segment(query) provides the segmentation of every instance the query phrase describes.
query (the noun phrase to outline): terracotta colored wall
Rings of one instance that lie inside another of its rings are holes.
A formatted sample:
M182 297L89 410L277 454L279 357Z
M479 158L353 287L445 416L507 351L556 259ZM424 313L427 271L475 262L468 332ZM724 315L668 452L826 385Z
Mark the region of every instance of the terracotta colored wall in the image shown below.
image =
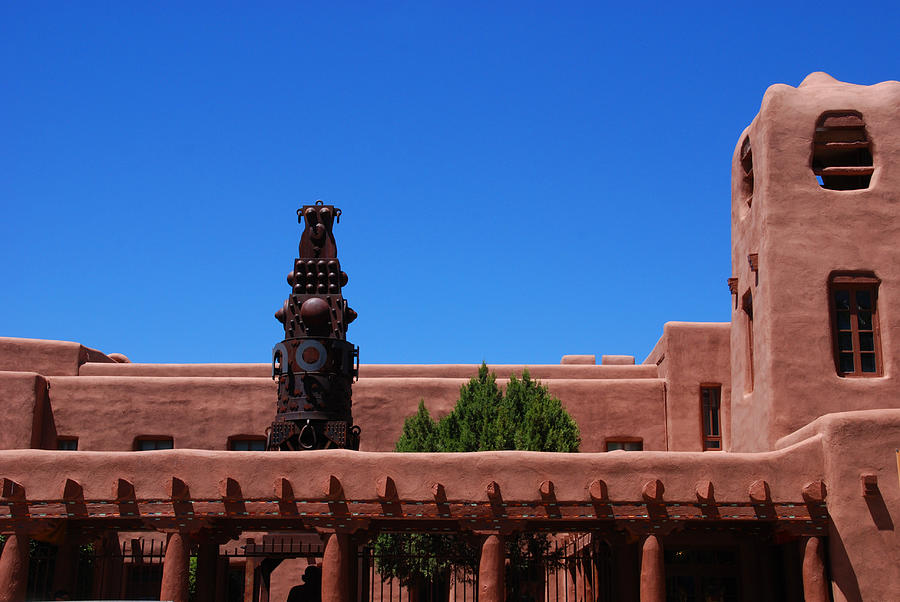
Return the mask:
M702 438L700 385L721 385L722 405L720 412L720 422L723 429L723 441L726 449L729 442L730 404L730 323L698 323L670 322L665 324L663 336L646 361L645 366L659 363L661 375L666 381L666 419L669 450L686 451L702 451Z
M900 313L892 310L900 305L900 214L896 211L900 198L900 82L886 82L872 86L857 86L835 82L823 74L813 74L798 88L776 84L766 92L759 115L748 129L753 151L755 186L752 207L747 209L741 193L738 147L733 164L733 275L739 277L739 295L752 288L754 299L755 384L752 395L743 395L746 354L745 318L739 307L734 313L732 340L734 443L734 450L768 449L781 437L824 414L855 409L897 407L900 391L895 358L900 357ZM834 270L872 270L882 281L879 293L880 320L885 376L881 378L839 378L835 372L827 295L829 274ZM869 189L849 191L823 190L809 167L815 123L824 111L850 109L863 113L876 167ZM759 253L759 284L755 282L746 260L749 253Z
M896 524L900 519L900 487L895 450L900 442L900 409L861 411L832 414L819 419L805 429L780 442L785 446L800 445L820 437L824 454L824 478L828 488L827 503L832 522L828 542L828 557L835 601L854 600L895 600L900 577L900 532ZM863 496L860 478L864 474L875 474L878 480L878 494L868 499Z
M559 379L541 381L557 396L579 425L582 436L581 451L605 451L606 438L627 436L643 438L645 449L665 450L663 382L656 379L625 379L591 380ZM361 379L354 388L354 419L363 426L361 449L391 451L401 432L404 419L416 412L419 399L423 398L430 413L436 418L444 416L451 410L466 379ZM505 379L497 379L501 386L505 386Z
M79 377L50 377L50 396L57 432L66 436L79 436L79 450L132 450L135 436L156 435L172 436L176 448L226 449L228 435L263 434L274 414L275 384L269 379L245 378L217 378Z
M57 432L62 435L79 437L79 450L130 450L137 435L170 435L177 448L226 449L227 437L242 434L263 434L274 416L275 384L268 378L100 377L51 377L51 397ZM545 381L551 392L559 397L581 427L584 451L604 451L606 437L629 436L644 438L645 449L665 450L663 386L659 379L625 379L591 380L561 379ZM466 379L436 378L371 378L360 380L354 387L354 418L363 427L362 450L391 451L406 418L415 412L421 398L436 418L450 411ZM657 420L647 420L647 416L658 416Z
M0 413L0 449L38 448L42 447L46 439L44 431L45 422L49 417L50 409L47 399L47 381L38 374L22 372L0 372L0 399L3 409Z
M272 372L271 365L266 363L242 364L192 364L88 363L80 368L79 374L83 376L143 376L196 377L248 377L269 378ZM656 370L649 366L638 365L501 365L491 364L489 369L503 379L511 374L520 375L526 368L534 379L596 379L619 378L657 378ZM419 364L413 365L391 364L361 364L360 369L360 378L470 378L478 373L479 364Z
M91 349L74 342L0 337L0 371L35 372L44 375L78 375L79 366L87 362L114 362L98 350Z
M658 478L664 483L666 501L695 502L697 480L708 479L714 483L716 500L747 502L750 485L759 478L770 482L772 500L801 503L800 491L808 482L823 479L822 438L812 438L789 449L757 454L719 454L684 452L633 452L574 454L508 451L465 453L407 454L329 450L297 452L252 452L236 453L182 449L146 452L66 452L39 450L0 450L0 473L22 485L29 499L40 500L60 499L67 477L83 485L84 499L109 500L119 477L131 481L140 499L169 499L172 476L184 480L194 499L220 499L222 483L229 477L239 482L244 498L272 499L277 478L289 478L297 499L322 500L324 484L332 474L338 477L347 500L373 499L379 475L390 475L395 482L400 499L433 503L433 482L443 483L450 500L487 501L486 487L492 480L499 484L504 501L540 500L539 484L551 479L559 503L589 501L589 484L600 476L606 481L611 502L641 500L645 483Z

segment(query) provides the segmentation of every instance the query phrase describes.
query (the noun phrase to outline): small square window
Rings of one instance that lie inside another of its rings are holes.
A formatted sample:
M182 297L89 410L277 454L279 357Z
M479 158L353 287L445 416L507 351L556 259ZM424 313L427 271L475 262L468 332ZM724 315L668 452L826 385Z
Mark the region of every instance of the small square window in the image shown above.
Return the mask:
M263 437L235 437L229 439L228 448L233 451L265 451L266 447L266 439Z
M66 437L59 436L61 437L57 437L57 450L76 451L78 448L78 438L74 437L64 436Z
M174 445L173 439L170 437L141 437L135 440L134 450L139 451L147 451L173 449Z
M623 450L626 451L642 451L643 447L642 440L638 439L610 439L606 441L607 451Z

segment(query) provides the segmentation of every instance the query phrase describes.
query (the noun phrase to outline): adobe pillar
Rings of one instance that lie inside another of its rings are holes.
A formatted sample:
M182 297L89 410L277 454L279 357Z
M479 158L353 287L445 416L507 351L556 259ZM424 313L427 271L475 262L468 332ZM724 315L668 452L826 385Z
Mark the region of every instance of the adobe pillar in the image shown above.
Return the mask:
M188 602L189 596L189 565L190 547L189 536L185 533L176 531L169 534L164 559L162 581L160 593L160 600L168 600L174 602Z
M663 549L656 536L651 534L646 537L642 547L640 585L640 602L665 602L665 583Z
M351 550L351 538L349 534L333 532L328 534L323 558L322 575L322 602L351 602L352 586L351 564L353 557Z
M830 599L828 594L821 538L817 537L808 537L803 540L803 555L802 574L804 598L805 602L828 602Z
M499 534L490 534L485 539L482 544L479 568L479 602L505 602L505 547L503 537Z
M29 538L22 533L7 533L5 543L0 560L0 602L23 602L25 598L28 575L29 549Z

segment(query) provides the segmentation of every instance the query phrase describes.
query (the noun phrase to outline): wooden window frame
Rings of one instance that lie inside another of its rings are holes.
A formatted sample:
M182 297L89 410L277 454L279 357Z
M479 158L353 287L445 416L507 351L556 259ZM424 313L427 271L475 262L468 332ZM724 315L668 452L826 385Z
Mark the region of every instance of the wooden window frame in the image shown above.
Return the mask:
M639 437L610 437L605 440L604 444L607 452L612 451L608 448L610 443L639 443L641 446L641 450L620 450L629 452L634 451L643 451L643 439ZM614 451L620 451L618 450L611 450Z
M265 436L245 435L238 435L234 436L229 436L227 443L227 449L230 451L258 451L256 450L234 450L234 442L241 442L245 441L260 442L263 444L263 452L265 449L265 445L267 440Z
M884 373L883 359L879 321L878 298L880 279L871 273L834 273L829 279L828 296L830 328L833 346L833 357L837 376L845 378L869 378L882 377ZM858 322L858 304L855 302L857 291L869 291L872 300L871 321L873 340L873 351L862 352L860 348L860 332ZM850 329L840 329L837 322L838 312L834 293L842 290L850 291ZM841 353L839 337L840 333L849 333L851 338L854 372L844 372L841 368ZM864 353L874 355L875 372L862 372L862 357Z
M702 447L703 451L723 451L723 443L721 413L722 383L702 383L699 388L700 416L700 427ZM704 401L704 390L714 390L718 391L718 395L716 409L716 423L718 426L718 436L707 432L706 425L706 414L708 410ZM718 447L711 447L707 445L711 442L718 442Z
M145 450L140 449L140 443L146 441L154 441L158 442L163 440L170 441L172 444L171 448L162 448L162 450L167 449L174 449L174 439L172 436L158 435L149 435L145 436L139 436L134 439L133 446L134 451L161 451L161 449Z

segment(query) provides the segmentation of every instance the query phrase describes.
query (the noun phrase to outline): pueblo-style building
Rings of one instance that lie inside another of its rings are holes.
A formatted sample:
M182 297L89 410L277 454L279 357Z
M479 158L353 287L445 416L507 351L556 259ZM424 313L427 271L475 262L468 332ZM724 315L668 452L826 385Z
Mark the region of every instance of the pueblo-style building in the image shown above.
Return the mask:
M71 342L0 338L0 394L4 407L0 432L0 528L5 537L0 564L0 600L40 599L56 589L84 598L187 600L191 582L196 601L284 600L309 565L321 565L321 596L328 601L425 598L436 593L381 580L365 544L381 531L464 532L481 552L475 574L454 576L441 595L503 601L509 588L504 540L516 532L542 531L572 553L515 594L516 599L683 601L825 600L892 600L900 593L900 490L896 452L900 434L900 82L858 87L814 72L797 87L773 85L764 96L759 114L739 137L732 161L732 275L722 301L733 307L730 323L667 323L658 344L641 364L625 356L564 356L560 364L527 366L565 405L582 432L581 453L488 452L468 454L393 454L404 418L414 413L421 398L438 417L448 412L476 365L362 365L354 389L353 418L362 428L360 450L262 451L277 394L270 364L139 364ZM526 366L494 365L500 381Z

